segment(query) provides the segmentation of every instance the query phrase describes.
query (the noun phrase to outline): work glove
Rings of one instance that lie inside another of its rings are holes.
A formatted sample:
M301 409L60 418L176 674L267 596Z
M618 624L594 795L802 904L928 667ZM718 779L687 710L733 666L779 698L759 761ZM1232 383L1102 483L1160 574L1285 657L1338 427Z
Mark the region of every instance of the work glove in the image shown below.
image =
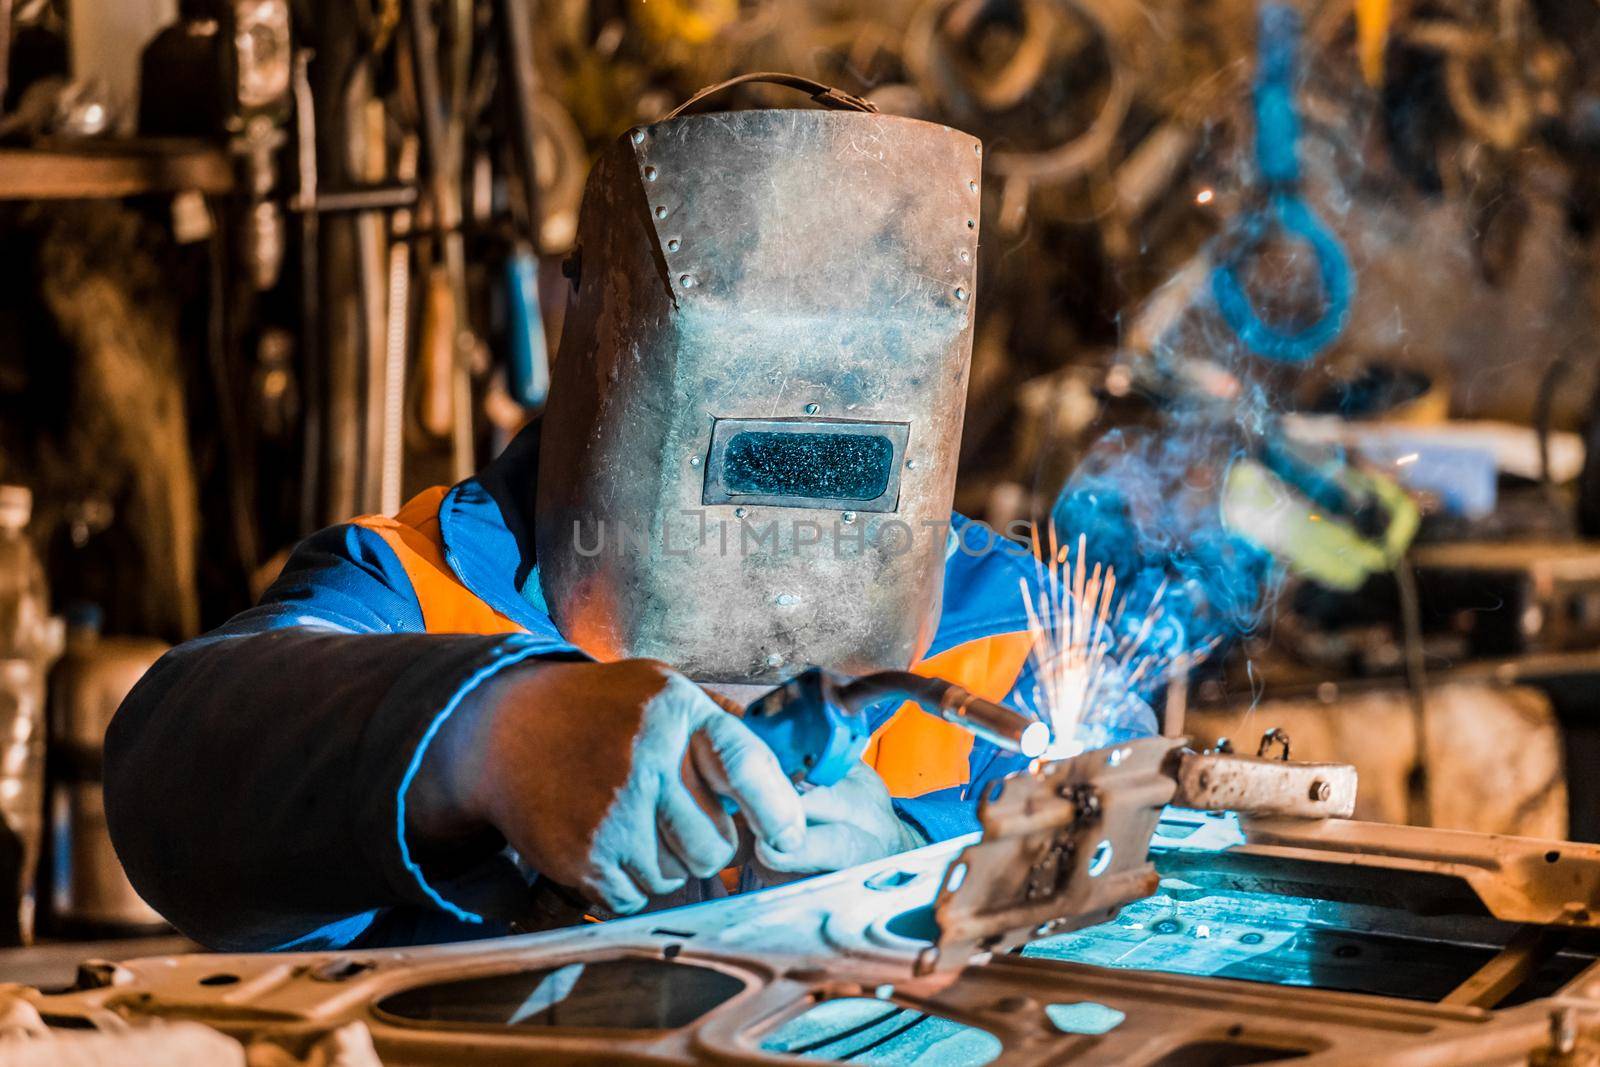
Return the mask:
M892 855L927 844L920 834L896 816L888 790L876 771L859 761L842 779L830 786L810 789L800 796L806 825L803 843L787 849L757 839L753 854L763 881L769 884L785 880L782 876L832 871Z
M1388 521L1377 535L1364 535L1339 516L1329 515L1301 493L1254 460L1240 460L1228 470L1223 490L1222 513L1225 525L1287 563L1292 570L1332 590L1357 590L1371 574L1391 570L1407 549L1418 528L1420 516L1416 505L1395 481L1375 472L1349 468L1344 477L1365 487L1380 502Z
M408 826L435 839L495 828L531 868L618 914L630 914L683 886L687 877L712 877L732 860L739 837L728 807L737 809L760 845L782 853L801 849L806 837L806 809L769 748L733 714L695 684L655 660L631 660L614 663L546 662L510 669L492 679L448 721L426 754Z

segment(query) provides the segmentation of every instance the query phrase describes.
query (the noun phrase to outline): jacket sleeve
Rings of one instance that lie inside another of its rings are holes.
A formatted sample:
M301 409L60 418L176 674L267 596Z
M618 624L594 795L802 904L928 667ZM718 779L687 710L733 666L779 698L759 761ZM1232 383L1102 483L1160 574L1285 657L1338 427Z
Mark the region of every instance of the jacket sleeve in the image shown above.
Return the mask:
M426 634L416 596L399 562L380 537L363 528L339 525L304 541L260 605L164 656L127 697L108 730L105 751L106 809L112 840L136 890L182 932L211 947L234 951L342 947L402 912L442 913L468 926L486 921L469 902L503 843L487 841L467 855L428 858L426 871L405 837L405 796L428 741L469 692L498 671L531 657L579 655L556 631L491 636Z

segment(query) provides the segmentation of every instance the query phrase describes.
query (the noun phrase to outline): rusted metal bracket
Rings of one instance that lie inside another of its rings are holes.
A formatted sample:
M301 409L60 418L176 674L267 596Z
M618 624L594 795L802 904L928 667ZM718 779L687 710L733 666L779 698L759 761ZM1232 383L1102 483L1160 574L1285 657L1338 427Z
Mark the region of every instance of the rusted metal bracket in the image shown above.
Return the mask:
M1174 754L1173 774L1178 785L1172 804L1205 811L1237 811L1291 818L1347 818L1353 815L1358 782L1355 768L1349 764L1293 762L1289 760L1247 756L1225 751L1197 752L1186 750Z
M1160 878L1148 858L1152 836L1165 805L1296 819L1342 818L1353 811L1358 778L1353 767L1344 764L1300 763L1224 751L1196 752L1185 747L1185 738L1152 737L1047 764L995 784L979 805L983 838L967 848L951 863L933 908L940 937L917 961L919 974L962 967L976 954L1007 950L1041 936L1070 931L1110 920L1124 905L1153 894ZM1287 737L1274 730L1264 738L1261 752L1277 742L1287 757Z
M1176 783L1163 768L1184 739L1153 737L1047 764L1034 773L1016 776L996 784L979 806L984 838L965 849L948 868L934 907L940 938L918 958L918 973L963 967L975 954L1008 950L1044 934L1073 930L1111 919L1124 904L1153 894L1159 878L1147 858L1150 840L1164 806L1172 800Z

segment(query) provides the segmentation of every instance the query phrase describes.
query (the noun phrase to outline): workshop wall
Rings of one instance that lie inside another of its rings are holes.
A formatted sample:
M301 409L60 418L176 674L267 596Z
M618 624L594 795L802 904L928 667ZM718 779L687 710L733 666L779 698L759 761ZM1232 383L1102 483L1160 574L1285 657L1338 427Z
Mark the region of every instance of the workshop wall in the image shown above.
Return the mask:
M532 7L538 170L538 235L543 319L553 348L565 292L557 267L571 244L587 160L628 125L655 117L700 86L749 69L783 69L823 79L896 111L959 125L987 143L978 325L959 501L965 510L999 520L1043 512L1082 450L1106 425L1094 393L1140 306L1225 227L1249 192L1252 3L948 3L895 0L866 7L800 0L700 3L546 0ZM1320 206L1351 251L1359 279L1348 330L1316 368L1296 376L1302 395L1373 360L1427 371L1458 416L1534 421L1540 378L1560 372L1548 413L1554 426L1576 430L1588 416L1596 326L1588 115L1595 20L1562 4L1530 7L1513 43L1530 57L1516 93L1529 97L1530 116L1492 144L1456 114L1440 53L1409 27L1426 13L1399 4L1375 85L1364 79L1352 9L1319 5L1309 9L1303 155ZM232 310L221 356L205 354L203 333L182 359L189 393L213 394L202 380L225 370L233 402L220 413L246 454L264 422L279 435L270 454L208 459L226 482L258 482L245 495L219 483L197 536L169 502L171 546L131 535L182 605L155 619L113 616L119 627L179 635L234 611L250 589L243 577L314 527L382 504L373 490L381 405L372 398L370 303L350 284L375 265L370 218L328 215L320 226L330 276L316 281L319 330L307 335L294 272ZM342 14L295 10L293 40L323 46L307 87L343 85L322 130L327 187L359 153L363 181L400 180L414 94L398 2ZM502 376L504 310L492 283L508 226L524 211L500 143L508 135L495 69L479 68L473 115L475 313L481 313L472 460L484 458L528 413L509 396ZM46 4L16 31L20 55L8 96L35 102L17 132L63 129L36 101L96 79L70 68L71 55L104 55L105 24L85 16L76 34L63 4ZM451 418L431 354L419 350L405 428L404 494L453 474ZM249 178L281 203L298 194L286 100L272 108L278 166ZM162 115L167 101L209 89L165 80L142 100L146 132L204 132L205 121ZM228 269L246 271L248 211L215 200L216 235L240 254ZM424 246L409 297L425 331L444 304ZM755 85L734 93L731 106L794 104L783 89ZM136 118L118 77L103 93L113 129ZM169 204L150 197L133 208L153 232L173 226ZM179 562L198 542L207 573L198 590ZM44 506L33 533L49 544L64 521ZM158 3L147 12L147 39L171 16ZM52 39L64 39L59 70L46 57Z

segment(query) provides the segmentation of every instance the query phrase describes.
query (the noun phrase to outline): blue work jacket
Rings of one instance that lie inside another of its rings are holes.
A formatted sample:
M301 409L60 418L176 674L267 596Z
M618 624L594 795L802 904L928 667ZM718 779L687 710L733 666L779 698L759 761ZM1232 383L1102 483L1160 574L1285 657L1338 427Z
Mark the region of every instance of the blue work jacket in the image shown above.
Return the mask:
M534 426L480 474L439 495L423 533L442 578L505 624L495 633L432 633L391 520L344 523L303 541L260 603L215 630L174 648L149 671L123 703L106 736L106 808L113 841L136 889L182 932L219 951L317 949L435 942L501 934L526 881L497 837L445 855L418 855L406 833L405 798L427 742L467 693L500 670L537 657L582 657L542 609L530 521L537 465L537 430ZM987 637L1027 632L1020 581L1035 581L1037 567L1028 551L957 515L949 538L942 615L924 663L962 654ZM976 800L986 783L1020 768L1019 760L967 735L963 775L895 788L897 812L931 840L976 830ZM1029 708L1035 701L1031 665L1012 663L1008 687L992 695ZM879 711L880 722L903 715L892 706ZM906 731L929 728L908 718Z

